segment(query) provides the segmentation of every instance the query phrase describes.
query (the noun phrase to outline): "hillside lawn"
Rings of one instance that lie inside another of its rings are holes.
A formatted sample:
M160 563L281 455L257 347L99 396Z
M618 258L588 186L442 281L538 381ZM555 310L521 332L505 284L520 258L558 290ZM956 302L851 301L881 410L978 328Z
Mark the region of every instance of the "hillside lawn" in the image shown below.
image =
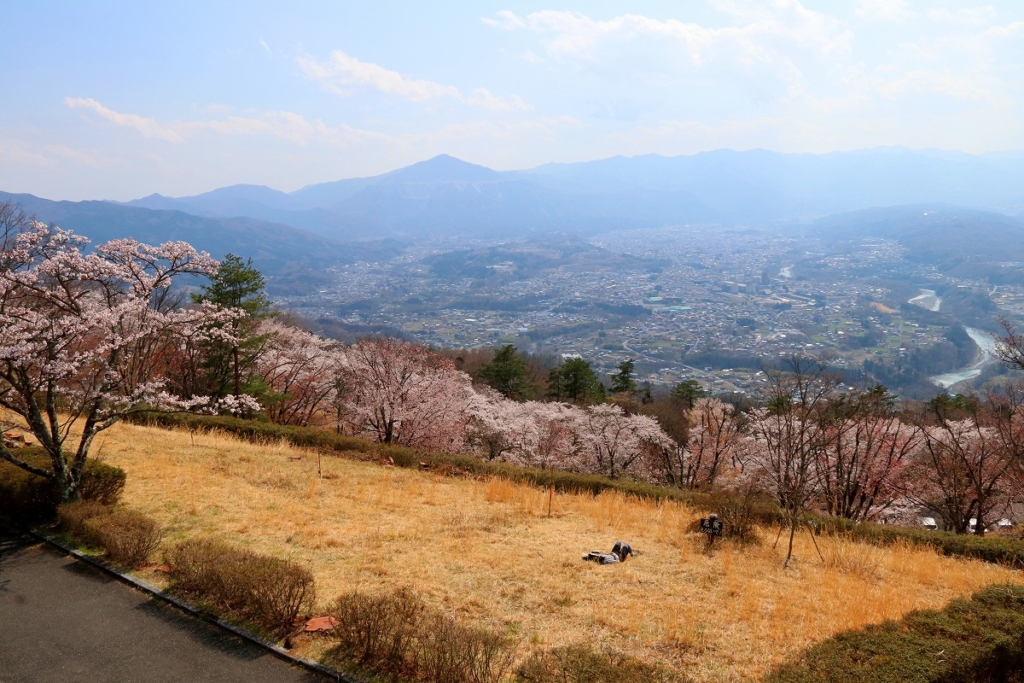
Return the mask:
M412 586L431 604L471 623L494 625L523 640L524 651L580 642L609 647L668 667L696 681L748 681L839 631L899 617L915 608L934 608L993 583L1023 583L1019 572L987 563L939 556L930 550L899 545L882 548L819 536L823 563L806 533L797 536L795 566L783 571L784 541L773 551L776 529L761 529L762 543L751 547L727 543L705 555L702 537L689 531L704 512L673 501L637 500L616 492L554 495L552 517L548 517L548 491L497 479L475 479L390 467L333 454L321 456L323 477L317 476L317 453L281 444L255 445L221 433L191 433L121 423L102 435L93 449L99 457L129 473L123 503L152 516L168 529L164 547L192 536L207 536L308 564L316 575L320 604L354 588L373 591ZM617 538L630 542L643 553L621 565L599 566L581 561L580 555L592 549L608 550ZM309 637L298 640L299 653L318 658L328 646L326 639ZM151 569L143 573L157 584L163 575Z

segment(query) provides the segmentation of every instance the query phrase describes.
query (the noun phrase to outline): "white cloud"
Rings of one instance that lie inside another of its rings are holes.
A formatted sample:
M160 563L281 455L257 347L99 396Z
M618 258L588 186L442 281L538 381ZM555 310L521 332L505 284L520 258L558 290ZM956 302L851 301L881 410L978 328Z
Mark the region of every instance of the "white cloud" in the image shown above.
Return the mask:
M434 154L444 151L442 144L464 143L473 139L492 139L512 142L517 135L549 135L558 127L579 127L579 121L571 116L536 117L513 121L470 120L446 125L440 128L395 135L356 128L345 124L331 126L320 120L311 120L300 114L292 112L264 112L250 116L230 116L219 118L161 123L148 119L148 126L141 130L135 123L142 117L113 111L96 102L90 109L100 108L108 114L103 117L121 126L143 134L155 129L172 134L176 142L185 143L203 134L213 134L225 137L265 135L281 139L301 147L324 147L346 149L368 144L383 145L395 148L422 148ZM85 151L50 146L49 152L84 163L100 164L105 162L99 157L89 157ZM473 93L472 97L482 101L494 96L482 89Z
M327 90L345 96L351 95L353 88L368 88L413 102L419 103L448 98L473 106L478 106L494 111L528 110L528 106L518 97L505 98L493 95L486 88L478 88L470 95L465 95L456 87L427 80L410 78L374 63L364 62L339 50L332 52L329 62L322 63L304 55L297 60L306 77L318 82Z
M94 168L103 168L111 166L113 162L106 155L95 149L89 149L75 148L63 145L52 144L45 147L46 151L66 159Z
M104 106L94 99L90 98L81 98L65 97L65 105L71 109L82 109L90 111L103 118L119 126L133 128L146 137L177 143L182 142L182 138L173 130L157 123L154 119L131 114L119 113Z
M855 15L867 21L900 22L916 17L916 13L909 9L906 0L859 0Z
M532 13L523 18L506 16L506 24L521 24L541 38L547 55L559 60L593 65L610 73L618 72L627 80L634 81L645 74L704 74L711 77L727 77L727 73L738 73L762 82L768 79L790 84L803 78L803 70L798 64L818 57L849 53L852 35L837 19L808 9L796 0L773 0L769 3L742 3L731 0L713 0L713 6L734 18L734 25L715 27L672 19L663 20L635 14L625 14L606 20L598 20L578 12L546 10Z
M268 44L263 37L260 37L259 42L261 46L267 54L272 54L272 51Z
M505 29L506 30L514 30L526 27L526 24L514 13L508 10L501 10L495 13L499 19L487 18L481 18L482 22L488 25Z
M54 160L36 151L29 149L25 144L18 140L0 140L0 160L11 162L17 166L21 166L25 165L37 167L46 167L55 165Z
M177 143L183 143L201 133L206 132L232 136L245 136L266 135L282 139L303 146L319 142L338 147L346 147L359 141L372 138L389 139L387 135L359 129L345 124L331 127L318 120L310 121L300 114L292 112L263 112L250 116L228 116L220 118L160 123L154 119L112 110L95 100L69 97L64 101L70 109L86 109L119 126L132 129L147 137Z
M738 106L746 108L793 100L812 88L809 81L826 79L829 65L852 51L853 34L839 19L807 8L797 0L709 0L710 4L727 17L724 25L656 18L637 14L624 14L607 19L594 18L578 11L542 10L519 17L503 15L506 25L521 26L535 36L551 63L549 71L568 66L591 83L602 83L606 91L590 95L593 111L608 111L608 93L614 91L621 102L636 101L628 109L635 112L654 111L662 106L672 108L672 115L678 115L680 106L692 114L694 108L715 109L722 115Z
M546 46L552 55L596 58L598 49L608 44L637 43L641 45L651 38L672 40L697 65L704 63L716 49L725 45L738 51L740 59L765 60L780 49L779 39L791 46L810 48L823 53L848 50L851 36L835 18L809 10L795 0L776 0L768 5L753 5L717 0L712 5L738 20L737 25L715 28L673 19L663 20L632 14L625 14L606 21L595 20L582 13L549 10L532 13L524 21L530 29L540 34L554 34Z
M927 10L927 17L932 21L957 25L982 25L990 23L996 19L997 13L994 7L988 5L980 7L965 8L954 11L947 8L935 8Z

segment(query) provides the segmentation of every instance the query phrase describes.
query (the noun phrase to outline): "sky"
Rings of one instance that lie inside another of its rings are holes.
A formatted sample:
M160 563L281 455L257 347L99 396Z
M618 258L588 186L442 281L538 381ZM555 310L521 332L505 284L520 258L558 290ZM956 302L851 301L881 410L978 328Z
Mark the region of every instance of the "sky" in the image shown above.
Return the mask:
M1024 149L1024 2L1013 0L986 3L933 0L722 0L539 2L353 2L342 0L271 2L86 2L10 0L2 8L6 29L0 50L0 189L57 199L131 199L156 192L170 196L190 195L237 183L264 184L287 192L314 183L381 173L444 153L500 170L639 154L680 155L722 148L819 153L894 145L978 152Z

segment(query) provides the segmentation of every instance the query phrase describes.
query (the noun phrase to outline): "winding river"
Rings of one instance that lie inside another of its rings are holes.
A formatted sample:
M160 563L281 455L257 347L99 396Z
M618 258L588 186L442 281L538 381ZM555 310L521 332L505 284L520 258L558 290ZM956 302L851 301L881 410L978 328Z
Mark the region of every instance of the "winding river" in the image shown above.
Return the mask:
M919 306L933 312L939 312L942 300L936 293L935 290L925 289L920 289L918 295L908 300L908 303Z
M938 375L931 377L932 381L943 388L949 388L961 382L971 379L980 375L985 366L993 362L996 358L995 354L996 340L992 334L968 326L965 330L981 351L980 357L971 365L957 372Z

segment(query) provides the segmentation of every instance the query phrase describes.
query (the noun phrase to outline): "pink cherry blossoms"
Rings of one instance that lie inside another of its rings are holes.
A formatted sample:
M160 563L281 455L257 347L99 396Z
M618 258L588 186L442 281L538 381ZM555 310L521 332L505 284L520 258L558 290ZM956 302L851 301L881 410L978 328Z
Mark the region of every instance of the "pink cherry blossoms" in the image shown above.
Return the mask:
M88 241L60 229L33 222L23 225L8 225L3 237L0 267L0 406L21 418L51 457L52 470L35 467L0 446L0 458L55 482L64 500L74 500L92 439L126 414L142 408L188 408L207 403L205 398L182 399L166 391L165 359L174 354L183 340L227 313L208 307L181 307L171 281L181 274L211 274L218 263L181 242L152 247L130 240L117 240L98 246L92 254L82 251ZM82 431L72 454L65 450L75 424Z

